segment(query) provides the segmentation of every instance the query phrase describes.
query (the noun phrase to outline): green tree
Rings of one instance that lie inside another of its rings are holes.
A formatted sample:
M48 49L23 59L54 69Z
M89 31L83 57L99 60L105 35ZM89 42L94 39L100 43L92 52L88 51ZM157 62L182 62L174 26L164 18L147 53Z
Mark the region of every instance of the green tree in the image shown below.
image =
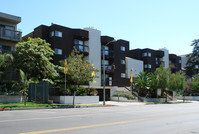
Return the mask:
M185 77L181 75L181 74L177 72L178 73L172 74L171 75L169 79L169 89L172 91L180 92L185 90Z
M88 61L83 58L84 55L79 53L78 51L74 50L73 50L71 54L67 60L68 64L68 71L67 73L75 83L82 84L86 82L92 82L93 80L93 76L92 78L91 73L93 70L92 65ZM94 69L95 72L98 72L98 69Z
M166 89L168 89L169 85L169 81L170 71L171 73L170 68L165 68L162 66L160 66L160 67L156 69L155 74L157 74L159 76L158 81L158 88L162 89L161 90L162 95L160 96L164 96L164 94L165 92L167 97L167 93ZM166 100L167 102L167 98L166 96Z
M91 73L93 70L92 65L82 57L84 57L84 55L79 53L78 51L74 50L73 50L70 55L67 59L67 66L68 70L66 76L67 74L67 82L70 84L74 84L74 98L78 89L79 90L82 88L78 88L80 84L89 83L87 82L92 82L94 78L92 77ZM64 78L65 77L59 77L62 79L58 80L63 82ZM64 72L64 67L61 68L62 72ZM98 69L94 69L95 72L98 72ZM61 64L64 65L64 64L63 60Z
M6 53L2 54L1 53L0 51L0 89L2 93L4 92L8 93L10 89L13 84L13 82L12 81L8 79L10 75L11 74L7 73L9 71L14 69L10 69L11 64L12 66L13 59L13 55L11 54Z
M193 46L193 50L192 53L187 56L186 72L187 75L191 77L193 77L191 76L199 73L199 39L195 39L197 40L193 40L191 46Z
M155 74L151 73L148 74L149 84L149 90L150 96L148 96L154 98L157 97L158 82L158 81Z
M28 38L28 40L23 42L19 42L16 46L15 64L15 67L16 65L17 69L21 69L28 74L28 76L27 74L28 79L47 80L48 81L51 83L53 83L52 79L59 75L58 74L55 68L55 65L50 62L52 59L53 54L54 56L54 51L50 48L50 44L48 43L46 43L46 41L39 38Z
M149 91L149 74L146 73L148 72L140 72L138 75L138 77L135 84L136 89L140 97L141 96L146 96L146 95Z
M26 105L28 93L29 84L32 83L33 83L35 82L27 78L28 74L27 76L27 72L26 75L20 68L19 72L20 70L20 74L21 80L18 84L17 82L17 86L21 89L20 92L23 93L24 97L24 105Z
M198 95L199 93L199 74L195 75L194 75L192 79L192 90L193 94L192 92L193 95Z
M4 73L2 72L5 71L6 66L7 67L12 63L13 59L13 55L11 54L6 53L2 54L0 52L0 73Z

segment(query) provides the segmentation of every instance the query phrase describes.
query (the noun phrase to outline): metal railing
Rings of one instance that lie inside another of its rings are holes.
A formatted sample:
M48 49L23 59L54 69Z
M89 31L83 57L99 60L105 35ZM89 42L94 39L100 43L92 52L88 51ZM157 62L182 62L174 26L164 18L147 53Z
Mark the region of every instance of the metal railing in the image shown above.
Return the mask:
M22 32L18 31L10 30L11 29L0 28L0 38L14 41L21 41Z

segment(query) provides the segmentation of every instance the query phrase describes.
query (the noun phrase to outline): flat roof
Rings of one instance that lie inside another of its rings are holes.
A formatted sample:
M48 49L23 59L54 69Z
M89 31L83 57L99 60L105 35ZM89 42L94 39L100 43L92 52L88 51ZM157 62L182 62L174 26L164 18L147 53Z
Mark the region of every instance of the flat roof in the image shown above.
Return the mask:
M9 22L15 24L17 24L21 22L21 17L16 16L4 13L0 12L0 18L2 21Z

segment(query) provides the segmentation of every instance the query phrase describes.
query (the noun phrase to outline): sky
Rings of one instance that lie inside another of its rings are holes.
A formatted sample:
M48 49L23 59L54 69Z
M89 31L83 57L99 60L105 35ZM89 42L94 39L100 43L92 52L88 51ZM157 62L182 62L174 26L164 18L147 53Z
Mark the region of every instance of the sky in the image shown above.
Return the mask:
M194 39L199 39L199 16L198 18L199 10L198 6L199 4L199 0L55 0L9 0L11 1L0 0L1 5L0 12L6 13L22 17L22 22L18 25L18 29L22 31L23 36L33 31L33 29L42 24L49 26L53 23L56 24L71 28L79 28L92 27L101 31L101 34L113 37L116 39L122 39L130 42L130 49L142 48L149 48L157 50L166 47L169 51L169 53L180 55L191 53L193 47L190 45Z

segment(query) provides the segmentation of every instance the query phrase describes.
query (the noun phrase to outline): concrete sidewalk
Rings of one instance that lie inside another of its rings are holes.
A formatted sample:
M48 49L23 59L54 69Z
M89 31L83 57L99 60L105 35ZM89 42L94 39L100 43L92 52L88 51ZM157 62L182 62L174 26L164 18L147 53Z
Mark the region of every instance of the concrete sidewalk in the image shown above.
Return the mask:
M145 103L141 102L124 102L110 101L106 101L105 104L108 105L120 106L124 106L137 105L145 105ZM100 101L99 104L103 104L103 101Z

